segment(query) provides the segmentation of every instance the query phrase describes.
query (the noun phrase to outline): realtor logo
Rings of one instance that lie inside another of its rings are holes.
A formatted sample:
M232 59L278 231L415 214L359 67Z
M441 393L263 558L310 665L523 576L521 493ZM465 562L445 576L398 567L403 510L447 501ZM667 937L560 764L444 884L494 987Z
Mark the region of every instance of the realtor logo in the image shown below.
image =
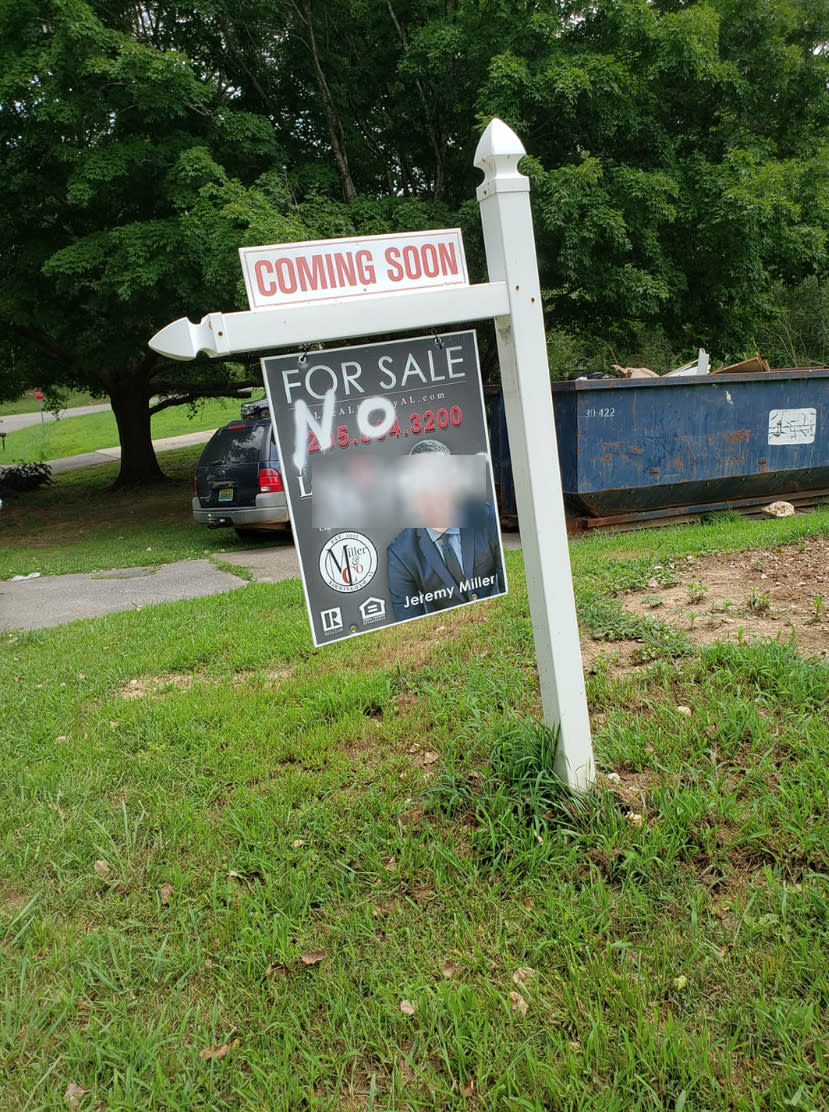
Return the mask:
M322 628L325 633L332 633L341 630L343 627L342 613L340 608L333 608L319 612Z
M385 600L381 598L372 597L367 599L361 604L359 608L363 623L365 625L381 621L386 617L386 607Z
M336 591L350 593L366 587L373 577L378 565L376 548L369 538L359 532L343 532L331 537L324 546L319 558L319 568L320 576L329 587Z

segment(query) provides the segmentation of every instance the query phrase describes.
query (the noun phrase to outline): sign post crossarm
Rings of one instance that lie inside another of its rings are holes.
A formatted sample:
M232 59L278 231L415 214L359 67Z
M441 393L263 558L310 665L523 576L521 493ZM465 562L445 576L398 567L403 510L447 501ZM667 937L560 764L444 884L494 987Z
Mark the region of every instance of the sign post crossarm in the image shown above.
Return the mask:
M184 317L172 322L153 336L148 344L152 349L173 359L191 360L202 351L214 358L250 351L271 349L339 339L353 335L374 335L497 317L510 310L505 284L497 283L326 300L277 308L208 314L197 324Z
M486 175L476 194L479 201L490 280L507 284L510 311L495 318L507 426L545 723L560 729L557 772L574 788L584 791L593 781L595 775L568 546L538 273L534 245L528 179L516 169L525 151L518 137L500 119L491 121L476 150L475 165Z

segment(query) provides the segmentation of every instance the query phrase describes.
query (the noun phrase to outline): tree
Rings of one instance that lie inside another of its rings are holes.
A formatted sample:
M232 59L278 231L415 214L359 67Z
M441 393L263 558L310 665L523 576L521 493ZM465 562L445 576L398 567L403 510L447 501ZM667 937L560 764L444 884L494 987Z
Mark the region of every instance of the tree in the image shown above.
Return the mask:
M233 366L201 362L185 372L148 350L147 341L160 325L177 316L208 311L237 299L236 284L200 255L187 213L206 190L245 195L223 167L249 182L281 158L269 121L238 110L217 85L201 79L183 55L141 42L117 27L117 18L105 24L86 0L0 0L0 133L4 170L0 180L0 247L5 263L0 279L0 313L5 395L26 385L79 385L111 399L122 445L120 484L154 481L161 477L150 439L150 398L162 394L161 406L207 394L230 393L245 380ZM98 5L123 19L129 6ZM242 209L233 217L243 230L247 216ZM229 218L217 202L217 222ZM306 231L297 219L290 231Z
M829 213L829 147L825 139L828 107L825 45L829 24L826 0L596 0L591 4L559 5L563 17L556 26L535 25L535 33L494 57L477 103L483 112L501 115L516 127L534 156L527 164L533 183L542 276L550 318L577 332L629 344L637 332L659 324L676 345L695 348L698 343L732 353L750 344L758 328L774 313L778 285L798 283L810 274L826 274Z

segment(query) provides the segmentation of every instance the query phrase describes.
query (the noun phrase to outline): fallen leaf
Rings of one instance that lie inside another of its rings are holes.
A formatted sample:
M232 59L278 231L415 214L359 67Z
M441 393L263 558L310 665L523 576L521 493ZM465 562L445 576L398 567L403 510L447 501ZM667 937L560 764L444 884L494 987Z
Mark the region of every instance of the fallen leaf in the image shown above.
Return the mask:
M568 1045L569 1049L575 1053L581 1050L581 1043L577 1040L569 1040Z
M475 1086L474 1080L470 1079L464 1086L461 1091L464 1098L468 1098L472 1096L474 1092Z
M627 812L626 817L633 825L638 826L642 824L643 818L642 814L631 812Z
M93 868L97 876L102 879L106 879L111 875L112 871L111 867L107 861L102 859L99 859L95 861Z
M58 735L55 742L59 744L68 741L68 735Z
M163 906L167 906L174 890L173 886L168 882L167 882L159 889L159 895Z
M277 981L288 977L288 968L284 963L269 962L266 972L266 978Z
M684 975L680 975L673 979L673 984L676 989L680 991L687 987L688 982L688 978Z
M64 1095L64 1100L68 1102L70 1108L75 1109L79 1107L82 1098L89 1092L76 1083L72 1082L68 1086Z
M52 810L54 811L63 819L67 818L67 813L65 809L60 806L56 801L50 804Z
M307 951L302 953L301 958L302 962L307 965L313 965L318 963L326 957L326 950L315 950L313 951Z
M202 1049L199 1053L200 1060L221 1060L226 1056L230 1048L229 1044L223 1044L222 1046L208 1047Z
M293 848L298 848L304 845L305 843L304 839L296 838L292 843Z
M391 857L384 861L384 868L389 872L394 872L397 867L397 863L395 857Z
M402 1013L408 1016L413 1016L416 1011L416 1007L408 1000L405 999L401 1001L399 1006Z
M414 742L407 751L410 754L415 754L419 752L421 748L420 744Z
M439 754L429 751L425 751L423 758L424 765L431 765L439 760Z
M688 716L692 716L692 711L690 707L682 705L678 705L676 708L677 712L683 715Z
M449 979L453 977L459 970L459 966L455 963L451 961L447 961L442 968L442 974L444 978Z
M525 983L535 975L535 970L530 967L518 967L513 973L512 978L515 983L520 985Z
M520 1013L521 1016L526 1015L529 1005L525 998L519 993L515 991L511 991L509 995L512 1010Z

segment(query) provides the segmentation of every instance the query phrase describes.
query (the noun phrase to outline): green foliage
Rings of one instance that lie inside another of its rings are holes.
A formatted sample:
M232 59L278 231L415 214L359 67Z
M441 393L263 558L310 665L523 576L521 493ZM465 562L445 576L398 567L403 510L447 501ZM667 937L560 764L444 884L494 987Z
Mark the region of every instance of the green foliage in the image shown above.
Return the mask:
M601 335L616 348L630 348L635 330L662 325L672 345L684 351L699 344L724 357L749 346L757 329L774 316L773 292L780 281L788 286L825 267L827 214L825 126L827 112L824 2L706 0L682 6L634 0L621 4L599 1L548 39L536 39L519 53L512 46L493 59L478 101L487 114L500 114L530 139L528 163L539 222L539 254L548 307L560 327Z
M757 332L754 347L762 352L772 366L790 366L829 365L829 287L814 276L791 288L779 283L773 292L773 316Z
M0 4L0 143L4 152L4 172L0 186L0 250L11 263L0 276L0 319L4 324L0 346L0 394L15 396L26 385L85 388L111 397L123 447L122 472L136 480L157 478L150 446L149 403L153 394L180 394L183 398L234 388L232 369L205 364L168 376L170 363L148 352L147 339L173 316L202 313L232 301L237 275L228 283L226 268L213 271L193 240L186 216L203 192L228 180L223 164L231 164L235 173L252 180L278 158L278 147L269 122L238 109L214 81L204 81L182 52L158 47L133 31L131 5L101 6L74 0L70 3Z
M0 396L17 397L25 386L80 386L113 399L124 449L124 469L148 477L149 399L154 395L183 400L232 388L257 372L202 359L184 368L148 353L146 340L169 320L245 304L236 251L240 245L461 224L474 279L485 277L472 160L479 127L496 114L515 127L527 147L543 295L550 322L554 376L604 369L613 361L665 369L691 358L701 345L722 363L760 346L773 363L825 361L823 286L826 274L829 189L826 0L598 0L591 4L489 0L333 3L199 0L176 6L92 0L0 1L0 144L5 168L0 183Z

